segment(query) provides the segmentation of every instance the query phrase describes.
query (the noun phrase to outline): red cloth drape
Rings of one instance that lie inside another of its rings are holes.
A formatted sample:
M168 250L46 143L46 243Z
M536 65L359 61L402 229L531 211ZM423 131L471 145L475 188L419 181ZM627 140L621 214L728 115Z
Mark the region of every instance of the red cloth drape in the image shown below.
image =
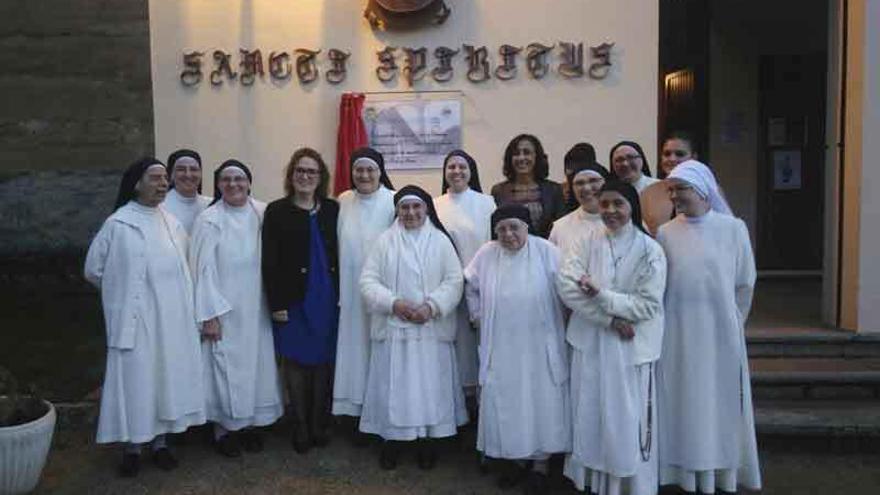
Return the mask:
M349 161L353 151L368 144L365 126L362 119L362 115L365 98L363 94L344 93L341 98L340 105L335 174L334 175L334 194L337 195L343 191L351 188L350 167Z

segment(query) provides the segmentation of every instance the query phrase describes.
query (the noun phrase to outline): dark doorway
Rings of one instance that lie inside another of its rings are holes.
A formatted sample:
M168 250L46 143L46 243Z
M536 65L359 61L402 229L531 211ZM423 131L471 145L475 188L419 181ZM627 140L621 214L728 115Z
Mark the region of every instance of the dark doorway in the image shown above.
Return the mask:
M708 74L709 70L709 3L705 0L662 0L660 6L660 41L659 48L660 74L658 142L658 150L664 136L676 131L686 131L692 134L700 145L700 156L708 161L709 97Z
M822 266L824 194L824 157L826 90L826 55L822 53L801 55L765 55L760 58L760 118L758 175L757 268L767 270L820 270Z

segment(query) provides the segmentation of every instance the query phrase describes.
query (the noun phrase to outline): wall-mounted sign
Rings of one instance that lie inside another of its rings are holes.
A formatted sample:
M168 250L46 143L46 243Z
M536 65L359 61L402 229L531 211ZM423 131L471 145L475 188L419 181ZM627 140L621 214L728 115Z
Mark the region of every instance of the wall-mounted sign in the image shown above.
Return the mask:
M370 146L384 155L386 168L391 169L413 169L442 168L444 157L452 150L461 148L461 102L456 99L438 99L410 100L387 100L372 102L368 100L365 105L363 117Z
M587 76L592 79L604 79L610 73L613 42L589 47L590 60L588 66L584 59L584 43L564 42L549 45L534 41L523 47L505 44L498 48L498 62L493 71L488 47L465 44L459 49L443 46L430 50L425 47L397 47L387 46L377 52L375 74L381 82L390 82L399 76L411 87L429 75L437 83L449 82L454 76L454 63L456 56L463 52L463 60L466 64L465 75L468 81L475 83L485 82L494 77L505 82L517 77L520 58L524 58L526 71L534 79L542 79L553 70L552 54L557 53L556 71L561 77L569 79ZM197 86L207 77L211 85L218 86L236 81L245 86L253 85L257 79L265 80L267 71L270 79L280 81L290 79L294 73L301 84L311 84L320 78L322 68L326 82L337 84L345 80L350 52L331 47L323 56L321 49L296 48L292 53L271 51L265 58L261 49L247 49L241 48L235 61L232 53L217 49L211 55L212 65L205 68L207 51L185 52L182 57L183 68L179 76L181 83L188 87ZM428 53L433 54L434 64L429 66Z

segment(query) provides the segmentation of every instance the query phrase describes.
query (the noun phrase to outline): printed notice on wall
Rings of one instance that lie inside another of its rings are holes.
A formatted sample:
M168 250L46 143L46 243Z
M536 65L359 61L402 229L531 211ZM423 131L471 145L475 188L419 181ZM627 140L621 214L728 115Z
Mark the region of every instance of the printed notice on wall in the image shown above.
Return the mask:
M772 155L774 170L774 190L797 190L802 188L802 175L801 150L775 150Z
M387 169L421 169L442 168L444 158L448 152L461 147L461 102L456 99L419 99L370 101L369 97L365 104L363 117L370 146L383 154Z

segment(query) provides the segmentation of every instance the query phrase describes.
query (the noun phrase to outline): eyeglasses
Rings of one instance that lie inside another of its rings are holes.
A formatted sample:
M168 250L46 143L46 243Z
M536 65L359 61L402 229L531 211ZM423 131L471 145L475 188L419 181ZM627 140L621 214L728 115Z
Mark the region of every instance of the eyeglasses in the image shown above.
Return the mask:
M626 162L633 163L641 160L643 158L639 155L635 154L633 155L628 155L616 157L614 160L614 164L621 164Z
M321 172L317 169L312 169L294 168L293 173L298 176L307 177L317 177Z

